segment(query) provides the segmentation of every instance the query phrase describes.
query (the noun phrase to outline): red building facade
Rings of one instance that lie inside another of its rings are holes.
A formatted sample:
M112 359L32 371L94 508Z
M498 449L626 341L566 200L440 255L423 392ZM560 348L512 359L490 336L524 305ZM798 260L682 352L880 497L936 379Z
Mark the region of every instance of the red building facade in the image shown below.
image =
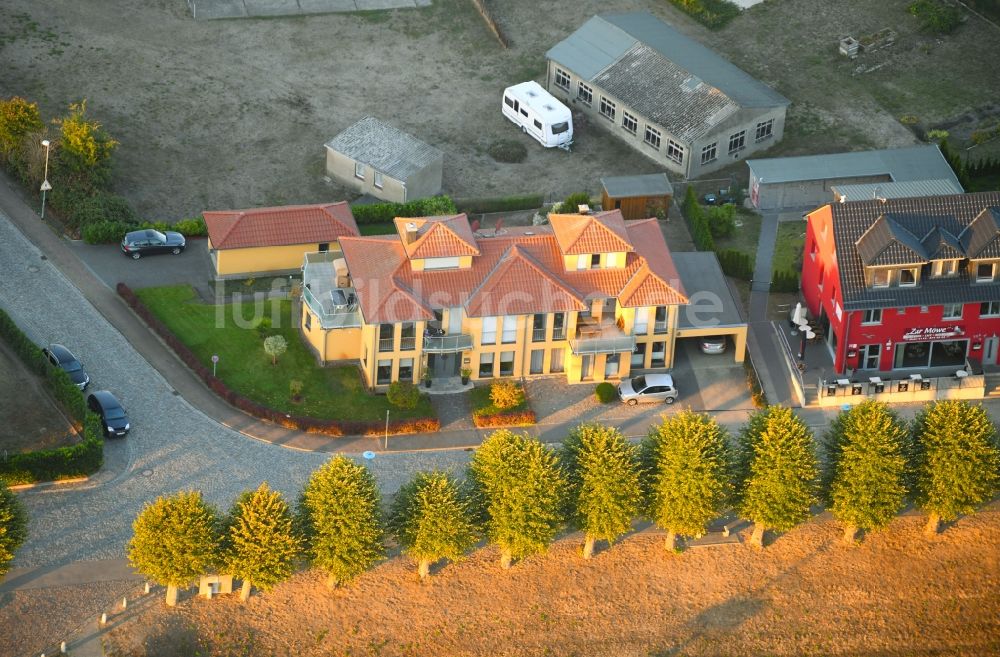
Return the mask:
M813 322L822 328L838 374L859 370L875 372L916 373L931 368L962 368L967 360L996 365L1000 342L1000 192L837 203L821 207L808 215L801 290Z

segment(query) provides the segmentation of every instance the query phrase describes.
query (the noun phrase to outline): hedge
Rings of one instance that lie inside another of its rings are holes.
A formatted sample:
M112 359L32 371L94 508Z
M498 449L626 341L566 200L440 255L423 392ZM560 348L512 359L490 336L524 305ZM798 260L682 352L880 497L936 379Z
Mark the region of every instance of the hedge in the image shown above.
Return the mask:
M689 185L686 192L685 199L682 206L683 214L688 225L693 240L697 249L701 251L715 251L715 246L708 219L698 201L693 185Z
M536 210L544 204L544 196L540 194L493 198L472 198L455 201L458 211L470 214L481 214L499 212L505 212L529 210Z
M741 251L733 249L728 249L717 252L721 268L725 275L748 281L751 280L753 273L753 265L749 255Z
M395 217L418 217L456 214L458 211L453 201L447 196L442 196L420 199L406 203L382 203L352 206L351 209L356 222L360 225L367 224L392 223Z
M478 428L486 428L510 426L524 426L536 424L536 416L533 410L525 410L503 411L491 413L486 409L479 409L473 412L473 419L474 425Z
M194 352L173 333L138 297L125 283L118 283L116 290L121 297L134 311L214 393L236 408L252 416L292 429L332 436L359 435L369 436L385 434L385 422L330 420L290 415L263 405L229 388L223 381L212 374L210 369L203 364ZM389 433L396 434L434 432L440 430L440 421L436 418L413 418L389 422Z
M17 326L6 312L0 309L0 337L12 348L28 369L44 376L48 389L72 417L83 424L83 441L74 445L11 455L0 462L0 479L11 485L47 480L54 480L88 475L98 470L103 463L103 442L99 418L86 410L83 394L62 369L49 367L40 349Z
M199 237L207 235L207 229L201 217L181 220L172 225L165 222L146 222L132 223L108 220L95 222L82 226L81 235L85 242L89 244L115 243L120 241L126 233L134 230L153 229L161 231L176 231L187 237Z
M775 270L772 275L772 280L770 288L772 292L794 293L799 291L799 276L798 272L787 270Z
M720 29L741 13L740 7L734 3L727 0L669 0L677 7L707 27L714 29Z

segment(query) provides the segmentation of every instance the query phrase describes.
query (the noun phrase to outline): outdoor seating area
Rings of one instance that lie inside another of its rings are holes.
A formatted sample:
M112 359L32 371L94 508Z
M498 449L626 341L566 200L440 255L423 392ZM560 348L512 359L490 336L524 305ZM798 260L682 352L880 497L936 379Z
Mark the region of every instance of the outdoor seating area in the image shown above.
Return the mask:
M303 299L319 317L324 328L339 328L360 327L361 321L356 291L352 286L342 254L338 250L306 254L303 270Z

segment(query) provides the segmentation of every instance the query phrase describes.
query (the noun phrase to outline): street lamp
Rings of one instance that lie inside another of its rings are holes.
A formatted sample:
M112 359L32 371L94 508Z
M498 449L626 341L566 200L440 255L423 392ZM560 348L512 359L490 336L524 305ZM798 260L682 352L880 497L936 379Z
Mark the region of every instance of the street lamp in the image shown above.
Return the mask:
M47 174L50 148L50 144L49 140L42 140L42 144L45 148L45 169L43 182L41 185L40 190L42 194L41 219L44 220L45 214L45 206L46 192L51 190L52 188L47 178Z

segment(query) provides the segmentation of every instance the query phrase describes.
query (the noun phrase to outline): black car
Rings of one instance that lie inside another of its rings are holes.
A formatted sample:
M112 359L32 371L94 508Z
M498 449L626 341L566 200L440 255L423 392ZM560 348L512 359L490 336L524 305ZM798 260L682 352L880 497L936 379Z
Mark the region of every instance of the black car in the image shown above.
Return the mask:
M115 396L106 390L92 392L87 399L88 408L101 417L103 431L107 437L123 437L129 432L130 428L129 420L126 412Z
M73 382L82 390L86 389L90 382L90 377L84 370L81 364L75 356L65 347L59 344L50 344L49 346L42 349L42 352L51 365L59 368L65 371Z
M176 255L181 253L185 249L186 243L184 236L177 232L170 231L164 232L151 229L128 232L123 239L121 245L122 252L134 259L138 259L144 255L150 255L168 253Z

